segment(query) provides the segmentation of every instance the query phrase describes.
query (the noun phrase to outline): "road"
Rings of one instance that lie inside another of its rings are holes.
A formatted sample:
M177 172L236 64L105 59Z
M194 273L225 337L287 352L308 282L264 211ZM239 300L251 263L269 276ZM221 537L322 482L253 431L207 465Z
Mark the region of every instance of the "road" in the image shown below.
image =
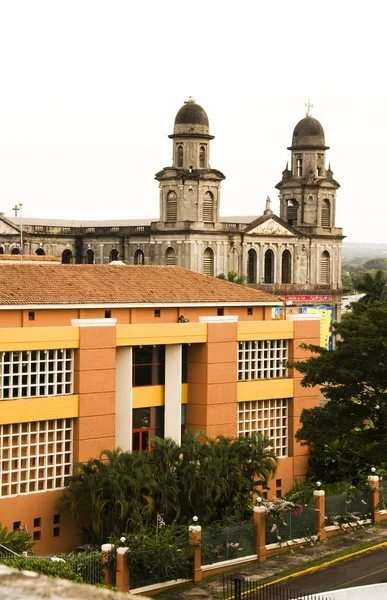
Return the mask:
M303 575L291 579L283 584L284 588L301 591L305 594L314 594L326 592L339 589L380 583L384 580L387 581L387 547L382 549L368 552L359 556L339 562L329 567L323 568L313 573Z

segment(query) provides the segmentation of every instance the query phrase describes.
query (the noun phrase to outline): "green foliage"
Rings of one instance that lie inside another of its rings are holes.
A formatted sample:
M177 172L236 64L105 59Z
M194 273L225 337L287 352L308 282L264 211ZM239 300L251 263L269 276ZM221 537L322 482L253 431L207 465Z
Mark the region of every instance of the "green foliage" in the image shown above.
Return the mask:
M48 559L36 558L27 558L21 557L19 558L5 559L2 564L20 570L31 571L52 577L70 580L78 583L82 583L82 578L79 574L75 573L71 566L65 562L59 561L52 561Z
M357 293L362 293L365 295L358 301L363 304L369 304L382 301L383 303L387 298L387 273L381 270L375 271L377 272L367 271L360 276L356 278L352 276Z
M61 510L74 515L88 525L89 537L95 541L104 541L110 536L120 536L123 531L136 532L140 527L155 524L160 514L164 523L189 524L194 515L198 516L202 525L226 519L243 520L251 516L251 502L254 493L261 485L265 486L276 470L277 460L269 441L259 433L247 438L229 438L222 436L209 440L203 432L192 433L186 430L180 446L170 439L155 438L152 442L152 452L121 452L118 448L113 452L105 451L100 458L78 465L79 472L70 478L65 493L60 502Z
M0 544L4 546L10 550L18 554L21 554L26 551L31 551L35 544L32 540L31 535L19 529L9 531L7 527L3 527L0 521Z
M241 285L245 285L246 281L246 277L244 275L238 276L238 273L233 270L228 272L227 277L224 273L218 274L217 278Z
M354 286L351 274L349 272L343 271L342 274L342 289L344 294L353 294L354 292Z
M363 266L365 270L380 270L387 271L387 258L377 257L378 258L373 258L366 261Z

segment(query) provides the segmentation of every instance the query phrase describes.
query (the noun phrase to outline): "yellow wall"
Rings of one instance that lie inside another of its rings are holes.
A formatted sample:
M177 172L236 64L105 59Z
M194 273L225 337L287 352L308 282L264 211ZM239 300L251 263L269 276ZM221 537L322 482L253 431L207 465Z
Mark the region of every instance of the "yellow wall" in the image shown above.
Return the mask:
M278 320L269 320L267 321L254 321L250 322L246 321L242 322L238 322L237 340L240 341L261 340L282 339L292 339L294 336L294 321Z
M142 408L160 406L164 406L165 402L164 395L164 385L159 385L157 386L148 386L134 387L132 391L133 408ZM188 384L182 384L182 404L186 404L188 397Z
M79 348L79 327L69 327L41 327L19 328L5 328L1 330L0 345L0 351L36 350L47 349Z
M202 343L207 341L207 323L169 323L167 324L143 324L117 325L117 346L146 345L196 343Z
M292 398L294 391L294 384L293 379L287 378L278 378L276 379L256 380L237 383L237 401L239 402L243 401L258 400L281 398Z
M44 420L79 417L79 400L78 395L61 396L44 397L2 401L0 413L0 424L6 424L30 422Z

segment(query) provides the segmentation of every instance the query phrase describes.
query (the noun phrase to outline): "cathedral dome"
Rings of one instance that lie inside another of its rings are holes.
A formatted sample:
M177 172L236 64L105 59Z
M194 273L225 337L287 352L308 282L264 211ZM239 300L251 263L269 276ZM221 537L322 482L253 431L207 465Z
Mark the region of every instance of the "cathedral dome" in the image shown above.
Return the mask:
M182 106L175 117L174 130L174 135L202 135L209 136L209 122L208 117L204 109L198 104L196 102L194 98L190 96L188 101Z
M291 150L307 148L322 149L328 149L325 145L325 137L324 130L319 121L308 115L297 124L293 132L292 145Z

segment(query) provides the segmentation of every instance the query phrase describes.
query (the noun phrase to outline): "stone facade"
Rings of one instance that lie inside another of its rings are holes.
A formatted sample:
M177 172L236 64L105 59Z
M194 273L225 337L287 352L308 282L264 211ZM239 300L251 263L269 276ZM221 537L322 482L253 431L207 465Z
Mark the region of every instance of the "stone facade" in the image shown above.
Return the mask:
M263 215L254 217L220 217L220 192L224 174L210 167L210 143L214 136L210 136L208 117L203 109L191 97L177 113L173 132L170 136L173 146L173 163L156 174L160 192L160 220L83 221L44 219L23 219L23 254L57 255L65 263L90 263L105 264L115 260L122 260L131 264L174 264L213 276L232 271L244 276L248 284L295 299L295 303L321 304L323 300L335 306L338 319L341 290L341 266L342 230L335 225L337 182L334 178L330 166L326 167L326 150L324 131L320 123L309 114L295 126L291 147L291 165L286 167L277 186L280 199L280 217L273 214L268 198ZM20 219L7 217L0 212L0 254L20 254Z

